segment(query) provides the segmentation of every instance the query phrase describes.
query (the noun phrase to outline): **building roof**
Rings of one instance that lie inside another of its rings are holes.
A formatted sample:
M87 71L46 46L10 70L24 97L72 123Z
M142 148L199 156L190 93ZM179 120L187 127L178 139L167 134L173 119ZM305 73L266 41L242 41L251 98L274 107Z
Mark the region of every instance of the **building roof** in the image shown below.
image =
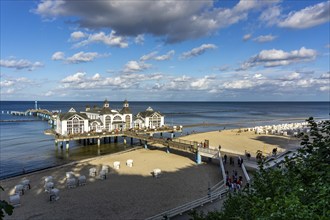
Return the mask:
M100 112L101 115L109 114L113 114L113 113L109 107L103 107Z
M89 119L88 116L84 113L70 112L66 112L68 113L59 114L60 120L67 120L74 116L75 115L77 115L84 119Z
M122 114L132 114L132 113L129 107L123 107L121 111L119 112Z
M161 116L165 116L158 111L154 111L151 107L149 107L143 112L139 112L137 115L138 118L139 116L143 118L150 117L154 114L156 113L160 115Z

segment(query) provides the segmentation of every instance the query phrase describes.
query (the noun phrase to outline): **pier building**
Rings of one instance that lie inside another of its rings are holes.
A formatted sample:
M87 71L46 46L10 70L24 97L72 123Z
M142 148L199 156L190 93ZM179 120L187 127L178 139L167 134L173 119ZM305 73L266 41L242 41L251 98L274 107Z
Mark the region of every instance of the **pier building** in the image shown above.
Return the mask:
M73 107L66 113L58 114L56 120L56 133L63 135L79 134L83 133L92 132L99 132L122 131L128 130L133 128L138 129L155 129L163 127L165 125L164 120L164 115L158 111L154 111L150 106L143 112L139 112L134 118L127 99L123 102L123 106L121 110L116 110L111 108L109 104L108 100L105 100L101 108L96 106L92 108L87 105L85 111L77 112Z

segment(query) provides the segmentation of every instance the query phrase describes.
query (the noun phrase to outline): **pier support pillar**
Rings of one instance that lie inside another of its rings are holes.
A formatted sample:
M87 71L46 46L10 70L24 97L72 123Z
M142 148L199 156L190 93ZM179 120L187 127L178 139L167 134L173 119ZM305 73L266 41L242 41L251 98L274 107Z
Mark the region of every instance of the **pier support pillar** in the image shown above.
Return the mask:
M55 140L55 149L58 149L58 142L59 141Z
M140 145L142 145L142 141L143 140L139 139Z
M174 135L173 131L171 134L171 139L173 139Z
M69 148L69 141L66 141L66 149L68 152Z
M103 140L104 143L106 143L106 137L104 137Z
M131 145L133 145L133 138L131 136Z
M109 137L109 143L111 143L111 137Z
M86 139L83 139L83 145L86 146Z
M118 136L115 136L114 139L114 143L117 143L118 141Z
M201 164L201 156L199 152L197 150L196 155L196 162L197 164Z
M147 141L145 141L144 148L147 149L148 149Z
M101 154L100 150L100 146L98 146L97 155L100 156Z
M127 142L126 137L123 137L123 143L126 145Z
M99 137L97 140L97 145L100 146L101 141Z

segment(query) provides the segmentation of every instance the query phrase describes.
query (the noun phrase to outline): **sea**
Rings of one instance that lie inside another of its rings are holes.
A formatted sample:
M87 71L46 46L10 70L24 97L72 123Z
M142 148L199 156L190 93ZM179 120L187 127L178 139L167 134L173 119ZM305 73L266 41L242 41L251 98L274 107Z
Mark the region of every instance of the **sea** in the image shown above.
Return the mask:
M71 141L69 151L56 147L52 136L45 135L44 131L53 127L46 121L33 116L15 116L7 113L11 111L24 111L35 108L35 101L0 101L0 180L15 176L64 164L74 161L107 154L119 152L140 145L135 141L132 146L129 141L125 146L119 139L118 143L111 143L103 144L99 147L95 144L84 146L78 142ZM146 110L149 106L165 115L165 124L170 125L183 125L183 132L175 134L177 137L193 133L224 129L252 127L262 125L268 125L299 122L304 122L308 117L313 117L317 120L330 120L330 102L129 102L133 114ZM85 110L87 104L92 107L95 105L101 107L104 101L91 102L79 101L37 101L37 108L55 111L67 112L72 106L77 112ZM121 109L124 102L110 102L111 109Z

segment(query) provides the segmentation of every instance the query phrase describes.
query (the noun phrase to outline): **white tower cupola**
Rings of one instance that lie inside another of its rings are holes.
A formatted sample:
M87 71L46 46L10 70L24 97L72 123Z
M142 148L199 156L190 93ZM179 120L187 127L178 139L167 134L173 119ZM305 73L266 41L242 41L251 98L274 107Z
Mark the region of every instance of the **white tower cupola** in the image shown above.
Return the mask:
M128 108L129 106L129 104L127 100L125 100L123 105L124 109L125 107Z
M103 107L105 108L109 108L109 103L107 99L105 99Z

